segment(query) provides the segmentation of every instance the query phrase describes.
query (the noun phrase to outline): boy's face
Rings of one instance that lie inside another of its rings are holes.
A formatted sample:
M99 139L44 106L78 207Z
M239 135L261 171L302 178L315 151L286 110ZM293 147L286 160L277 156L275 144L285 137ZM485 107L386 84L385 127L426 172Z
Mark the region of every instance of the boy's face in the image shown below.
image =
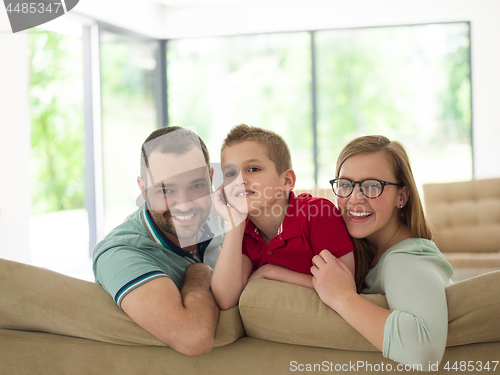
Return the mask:
M262 210L273 205L279 199L287 198L284 188L285 179L284 176L285 172L280 176L277 172L274 162L268 158L264 150L263 146L253 141L245 141L235 145L224 148L221 159L222 163L222 169L225 181L231 181L225 185L224 191L229 204L240 212L255 216L261 214Z

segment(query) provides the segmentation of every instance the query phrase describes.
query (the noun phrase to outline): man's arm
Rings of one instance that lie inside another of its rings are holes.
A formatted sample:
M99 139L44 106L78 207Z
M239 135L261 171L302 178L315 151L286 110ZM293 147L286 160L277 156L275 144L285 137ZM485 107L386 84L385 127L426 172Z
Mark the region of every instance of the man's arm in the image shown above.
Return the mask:
M127 294L122 301L121 306L125 313L140 326L173 349L184 354L192 356L209 352L213 347L215 332L218 320L219 311L210 289L210 283L212 271L206 264L197 263L190 266L186 269L184 276L184 282L180 292L172 280L166 277L157 278L141 286Z

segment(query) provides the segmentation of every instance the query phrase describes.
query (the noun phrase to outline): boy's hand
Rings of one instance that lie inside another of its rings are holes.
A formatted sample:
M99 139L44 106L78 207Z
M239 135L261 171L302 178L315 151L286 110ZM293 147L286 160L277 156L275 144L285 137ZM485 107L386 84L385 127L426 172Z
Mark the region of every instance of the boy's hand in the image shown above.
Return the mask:
M313 258L313 265L310 270L313 275L312 282L318 294L324 303L329 306L337 312L338 307L354 294L357 294L354 277L346 265L342 261L338 259L327 250L323 250Z
M223 189L223 185L221 185L213 195L212 202L214 208L218 215L224 219L228 224L225 231L228 231L234 228L246 220L248 214L239 212L238 210L231 206L227 205Z

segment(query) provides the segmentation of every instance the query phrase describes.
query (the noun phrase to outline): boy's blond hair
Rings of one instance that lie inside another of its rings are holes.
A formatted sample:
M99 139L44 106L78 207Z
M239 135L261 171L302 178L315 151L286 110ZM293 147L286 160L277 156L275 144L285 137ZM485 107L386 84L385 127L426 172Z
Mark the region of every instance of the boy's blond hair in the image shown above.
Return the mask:
M278 175L280 175L285 171L292 168L291 154L287 144L281 136L274 132L257 127L240 124L241 125L234 126L227 135L221 147L221 158L225 147L233 146L246 141L253 141L259 144L263 147L267 157L274 162Z

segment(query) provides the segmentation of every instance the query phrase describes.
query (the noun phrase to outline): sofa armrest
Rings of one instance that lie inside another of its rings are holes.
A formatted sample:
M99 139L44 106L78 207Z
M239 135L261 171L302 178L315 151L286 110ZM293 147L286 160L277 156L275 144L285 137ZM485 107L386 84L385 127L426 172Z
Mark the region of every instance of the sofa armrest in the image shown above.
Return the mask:
M145 345L166 346L161 341L140 327L125 314L116 304L111 296L98 284L73 278L45 269L11 261L0 259L0 329L44 332L90 339L108 343L127 345ZM225 311L221 311L214 344L215 347L226 345L235 341L243 335L243 328L237 307Z

